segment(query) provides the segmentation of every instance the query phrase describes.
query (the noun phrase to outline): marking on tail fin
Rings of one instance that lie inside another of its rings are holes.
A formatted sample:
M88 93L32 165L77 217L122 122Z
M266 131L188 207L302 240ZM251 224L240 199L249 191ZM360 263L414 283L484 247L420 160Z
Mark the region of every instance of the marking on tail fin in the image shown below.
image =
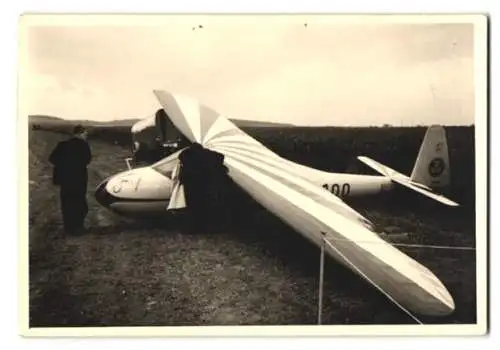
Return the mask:
M445 188L450 185L450 164L448 147L447 143L446 132L443 126L433 125L428 128L426 132L418 153L410 178L411 181L422 184L435 190Z
M441 158L438 157L431 160L429 164L428 170L429 174L433 177L437 177L441 175L444 171L446 166L445 161Z

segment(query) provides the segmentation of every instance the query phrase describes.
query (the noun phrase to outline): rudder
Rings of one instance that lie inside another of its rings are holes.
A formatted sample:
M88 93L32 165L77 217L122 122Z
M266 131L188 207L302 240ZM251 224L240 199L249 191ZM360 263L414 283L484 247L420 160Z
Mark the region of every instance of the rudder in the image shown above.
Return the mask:
M411 181L427 186L433 189L449 187L450 182L450 168L449 155L446 134L444 127L437 125L432 125L427 130L421 146L411 175Z

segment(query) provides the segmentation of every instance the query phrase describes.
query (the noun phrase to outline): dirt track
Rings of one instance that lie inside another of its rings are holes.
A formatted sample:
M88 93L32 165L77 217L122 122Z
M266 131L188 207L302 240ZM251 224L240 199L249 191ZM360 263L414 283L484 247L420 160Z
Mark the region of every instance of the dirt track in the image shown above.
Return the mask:
M169 226L168 222L147 224L122 220L97 205L93 197L93 189L105 177L125 168L124 158L128 155L128 150L92 140L93 160L89 169L89 213L86 223L91 232L81 237L62 237L57 188L51 185L51 168L46 160L51 149L62 136L58 134L44 131L32 131L30 137L30 222L30 326L121 325L139 325L314 324L316 320L318 251L295 233L261 212L248 213L244 223L225 231L187 234ZM328 262L325 289L325 322L331 324L358 323L414 323L408 317L365 283L333 262ZM457 312L451 317L427 322L464 323L475 322L475 269L473 253L441 252L419 252L408 249L409 253L437 273L456 298ZM418 213L398 212L388 215L383 211L368 211L369 216L386 226L395 226L406 232L420 232L418 240L437 244L452 240L458 245L473 244L473 222L466 218L443 219L438 216L426 218L418 217Z

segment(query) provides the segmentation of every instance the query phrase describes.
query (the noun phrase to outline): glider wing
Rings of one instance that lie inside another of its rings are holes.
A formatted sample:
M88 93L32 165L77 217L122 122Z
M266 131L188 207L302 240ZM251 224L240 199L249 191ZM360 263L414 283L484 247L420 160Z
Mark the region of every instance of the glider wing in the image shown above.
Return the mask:
M327 240L326 251L328 255L346 266L380 290L384 292L405 308L417 313L431 315L446 315L454 310L454 301L444 285L430 270L385 241L371 230L368 220L347 205L338 197L290 170L288 161L280 157L239 129L225 117L189 98L175 95L162 91L155 91L155 94L175 126L191 141L200 144L205 148L223 154L229 177L247 193L267 209L316 245L320 246L323 238Z

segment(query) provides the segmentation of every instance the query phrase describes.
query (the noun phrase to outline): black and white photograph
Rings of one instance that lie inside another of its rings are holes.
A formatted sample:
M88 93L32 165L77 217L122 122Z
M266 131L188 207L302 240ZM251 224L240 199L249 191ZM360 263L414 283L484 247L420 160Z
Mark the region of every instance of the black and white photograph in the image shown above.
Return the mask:
M487 330L487 239L487 38L488 18L484 15L183 14L127 15L25 14L19 21L19 121L24 131L25 171L19 180L25 184L21 239L24 304L22 314L24 335L218 335L301 335L484 334Z

